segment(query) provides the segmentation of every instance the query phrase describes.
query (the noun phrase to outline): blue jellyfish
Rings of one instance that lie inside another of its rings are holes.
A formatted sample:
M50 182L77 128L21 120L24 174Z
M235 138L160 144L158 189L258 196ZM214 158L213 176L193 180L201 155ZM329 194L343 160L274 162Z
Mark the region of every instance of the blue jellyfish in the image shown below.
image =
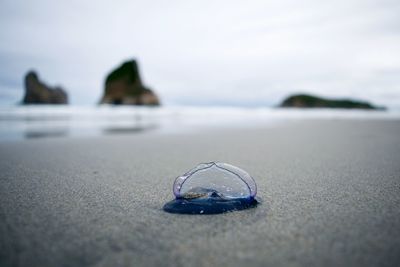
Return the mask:
M259 203L256 198L257 188L255 181L247 172L239 168L229 164L217 162L201 163L196 167L181 176L177 177L173 186L173 191L175 199L165 204L163 208L166 211L171 213L192 214L214 214L250 208L254 207Z

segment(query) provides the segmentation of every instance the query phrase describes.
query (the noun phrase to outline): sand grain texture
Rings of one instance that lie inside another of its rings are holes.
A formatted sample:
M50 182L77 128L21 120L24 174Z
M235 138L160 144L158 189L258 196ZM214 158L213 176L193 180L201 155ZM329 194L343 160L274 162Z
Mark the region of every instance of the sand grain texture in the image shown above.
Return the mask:
M400 266L400 123L396 121L297 121L270 128L213 131L181 134L140 134L128 136L111 136L98 138L42 139L0 144L0 266L9 266ZM239 166L254 176L258 184L258 194L265 202L254 209L220 215L198 216L169 214L162 211L163 204L172 199L172 185L174 178L199 163L212 160L226 162Z

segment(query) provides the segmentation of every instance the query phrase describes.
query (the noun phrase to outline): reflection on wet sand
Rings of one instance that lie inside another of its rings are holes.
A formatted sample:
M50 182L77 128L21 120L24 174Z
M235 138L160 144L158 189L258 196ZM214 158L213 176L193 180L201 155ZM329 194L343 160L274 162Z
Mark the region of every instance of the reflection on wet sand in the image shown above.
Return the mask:
M149 126L143 126L123 127L108 127L103 129L103 134L107 134L105 135L112 134L126 134L139 133L151 131L156 129L159 128L158 125L151 125Z
M132 134L136 134L156 130L160 127L156 124L151 125L137 125L111 126L103 128L100 127L96 129L92 129L88 136L94 135L98 136L105 135ZM24 138L27 139L47 138L62 137L68 137L78 135L68 128L57 129L51 128L45 128L45 127L41 129L27 129L24 133ZM94 130L98 133L93 133Z
M40 138L53 137L65 137L69 135L69 133L68 129L62 129L60 130L43 130L41 131L29 130L25 132L25 138L28 139Z

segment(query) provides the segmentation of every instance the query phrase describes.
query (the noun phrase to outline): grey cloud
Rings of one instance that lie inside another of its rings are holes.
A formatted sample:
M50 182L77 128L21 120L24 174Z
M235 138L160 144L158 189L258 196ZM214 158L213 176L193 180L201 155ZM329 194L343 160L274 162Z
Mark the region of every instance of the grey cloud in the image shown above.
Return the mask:
M200 3L187 1L150 2L136 1L121 1L118 5L105 1L58 1L40 0L32 2L4 0L0 4L0 34L3 38L0 44L0 91L16 86L23 75L30 68L38 69L40 75L51 84L60 84L69 90L73 104L95 103L101 94L103 80L106 73L123 60L134 57L139 59L145 82L155 89L167 104L181 104L194 103L203 104L272 105L291 92L306 91L328 96L347 97L362 97L368 100L384 101L393 105L400 104L400 92L394 92L399 83L395 74L383 74L378 71L400 68L400 48L399 18L400 6L397 1L362 0L342 1L296 1L292 0L272 1L204 1ZM378 96L388 94L393 96L390 101Z

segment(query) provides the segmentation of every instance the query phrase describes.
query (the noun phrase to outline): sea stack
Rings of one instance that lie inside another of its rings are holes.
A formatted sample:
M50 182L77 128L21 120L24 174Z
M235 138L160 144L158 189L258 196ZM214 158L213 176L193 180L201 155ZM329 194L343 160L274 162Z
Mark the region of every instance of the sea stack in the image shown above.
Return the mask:
M22 101L23 104L68 104L68 97L66 92L62 88L58 87L50 87L41 81L40 81L38 76L35 71L31 71L26 74L25 79L25 95Z
M106 77L105 84L105 92L100 102L101 104L128 105L143 105L156 106L160 105L159 99L152 90L144 86L141 79L137 62L135 60L131 60L126 62L114 70Z
M308 108L332 108L353 109L357 109L378 110L384 110L386 107L378 107L371 104L370 103L357 100L349 99L328 99L306 94L299 94L297 95L293 95L286 98L280 105L280 107Z

